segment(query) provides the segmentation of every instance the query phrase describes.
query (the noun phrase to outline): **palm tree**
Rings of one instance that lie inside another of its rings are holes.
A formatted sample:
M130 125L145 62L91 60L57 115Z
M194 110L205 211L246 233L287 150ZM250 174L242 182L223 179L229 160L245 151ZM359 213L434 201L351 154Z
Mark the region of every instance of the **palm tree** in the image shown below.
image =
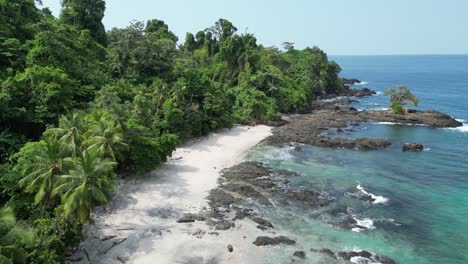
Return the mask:
M80 147L83 140L82 134L80 133L82 125L82 118L78 112L74 112L74 113L67 116L62 116L59 120L59 124L58 128L51 128L46 131L46 136L50 134L54 134L58 136L61 141L65 143L64 146L68 149L72 156L76 156L81 152Z
M47 204L53 201L54 196L52 193L57 177L64 172L64 155L63 146L59 140L55 137L45 137L43 141L45 143L43 149L34 158L34 162L22 172L27 175L19 182L21 186L25 186L27 191L34 192L32 191L37 191L35 198L35 202L38 203L45 199L45 203Z
M33 237L32 232L29 230L21 227L16 224L16 222L12 208L5 207L0 209L0 263L26 263L26 254L22 246L28 245L32 243Z
M115 185L113 179L113 168L116 163L108 159L101 159L97 151L87 150L83 151L79 157L69 158L75 167L70 170L68 175L63 175L59 176L59 182L53 192L55 194L62 194L62 202L64 205L64 213L68 216L73 214L77 216L81 222L84 222L89 216L93 207L99 204L105 204L109 201L111 194L115 189Z
M94 118L93 123L90 128L85 134L86 139L85 144L90 149L97 152L104 157L112 159L114 161L123 159L122 154L124 151L128 149L128 145L124 141L124 134L121 126L117 122L113 120L108 116L103 115L99 118Z

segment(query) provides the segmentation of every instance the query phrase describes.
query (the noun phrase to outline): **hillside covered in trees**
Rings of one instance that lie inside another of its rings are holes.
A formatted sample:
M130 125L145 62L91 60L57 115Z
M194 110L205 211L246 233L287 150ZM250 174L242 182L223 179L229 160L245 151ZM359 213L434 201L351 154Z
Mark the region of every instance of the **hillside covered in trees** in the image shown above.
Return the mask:
M102 22L106 3L102 0L64 0L60 18L54 18L48 9L40 9L37 0L0 0L0 200L3 208L0 212L0 263L63 263L66 254L81 241L81 226L88 219L94 206L107 203L116 187L115 179L124 175L138 175L152 170L170 156L177 144L220 128L230 127L235 123L267 123L285 112L307 111L315 97L345 88L338 78L341 68L317 47L296 50L291 43L286 43L284 50L259 44L253 34L238 34L235 26L227 20L219 19L214 25L196 33L187 33L183 42L159 19L133 23L127 28L106 30Z

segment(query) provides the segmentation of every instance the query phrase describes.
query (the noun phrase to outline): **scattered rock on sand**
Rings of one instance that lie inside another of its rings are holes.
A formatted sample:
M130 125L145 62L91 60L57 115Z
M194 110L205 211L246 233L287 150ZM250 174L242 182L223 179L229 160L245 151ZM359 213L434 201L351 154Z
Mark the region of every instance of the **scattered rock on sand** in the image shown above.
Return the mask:
M227 230L234 226L234 223L231 223L227 221L223 220L215 224L215 230Z
M233 247L230 243L227 247L227 248L229 252L233 252Z
M253 243L254 245L259 246L276 245L281 244L292 245L296 243L296 241L284 236L280 236L272 238L273 237L261 236L260 236L256 238L256 239Z
M178 223L188 223L198 221L204 221L205 219L205 217L199 214L188 213L184 215L175 221Z
M419 152L424 150L424 146L422 144L416 143L407 143L403 145L402 150L403 151Z

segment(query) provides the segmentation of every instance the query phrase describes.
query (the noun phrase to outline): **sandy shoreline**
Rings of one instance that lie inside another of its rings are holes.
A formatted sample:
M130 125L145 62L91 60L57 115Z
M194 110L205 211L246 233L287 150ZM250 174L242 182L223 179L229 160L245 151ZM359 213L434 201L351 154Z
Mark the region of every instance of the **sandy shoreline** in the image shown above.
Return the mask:
M262 250L245 241L247 234L250 239L259 233L253 222L244 221L229 230L211 234L212 230L203 222L184 224L176 224L176 219L185 213L196 213L207 206L206 196L209 190L216 187L220 171L239 163L254 146L271 134L271 127L263 126L248 127L244 126L237 126L231 129L225 129L179 147L170 160L146 176L128 181L122 181L110 206L97 211L94 216L95 224L86 226L85 231L87 238L80 247L80 251L72 257L75 263L191 263L196 262L209 263L213 260L217 263L252 263L260 256ZM235 254L227 251L227 244L233 244ZM253 246L257 250L250 250Z

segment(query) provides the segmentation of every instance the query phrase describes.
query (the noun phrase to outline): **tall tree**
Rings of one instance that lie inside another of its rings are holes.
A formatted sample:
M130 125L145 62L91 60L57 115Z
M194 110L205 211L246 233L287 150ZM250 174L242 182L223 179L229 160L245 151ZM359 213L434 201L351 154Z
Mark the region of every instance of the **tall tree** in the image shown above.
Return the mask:
M52 191L55 186L57 178L60 174L64 172L63 163L63 153L64 155L62 144L54 137L46 137L44 141L39 145L41 148L39 153L33 160L29 167L26 167L25 171L26 175L19 183L23 186L25 186L27 191L36 193L35 198L36 203L43 201L47 204L53 202L54 194L53 196Z
M69 159L73 164L74 167L70 171L68 175L61 175L58 180L59 182L53 192L53 194L61 194L64 207L64 211L65 215L73 215L77 216L81 223L87 220L92 210L95 205L104 204L108 203L111 195L115 188L113 176L113 170L115 163L108 159L101 159L98 152L90 150L84 150L79 158L73 158Z
M104 0L62 0L62 12L59 18L65 23L76 26L80 29L86 29L90 30L92 37L102 45L107 46L107 41L105 28L102 22L104 15L106 5Z

